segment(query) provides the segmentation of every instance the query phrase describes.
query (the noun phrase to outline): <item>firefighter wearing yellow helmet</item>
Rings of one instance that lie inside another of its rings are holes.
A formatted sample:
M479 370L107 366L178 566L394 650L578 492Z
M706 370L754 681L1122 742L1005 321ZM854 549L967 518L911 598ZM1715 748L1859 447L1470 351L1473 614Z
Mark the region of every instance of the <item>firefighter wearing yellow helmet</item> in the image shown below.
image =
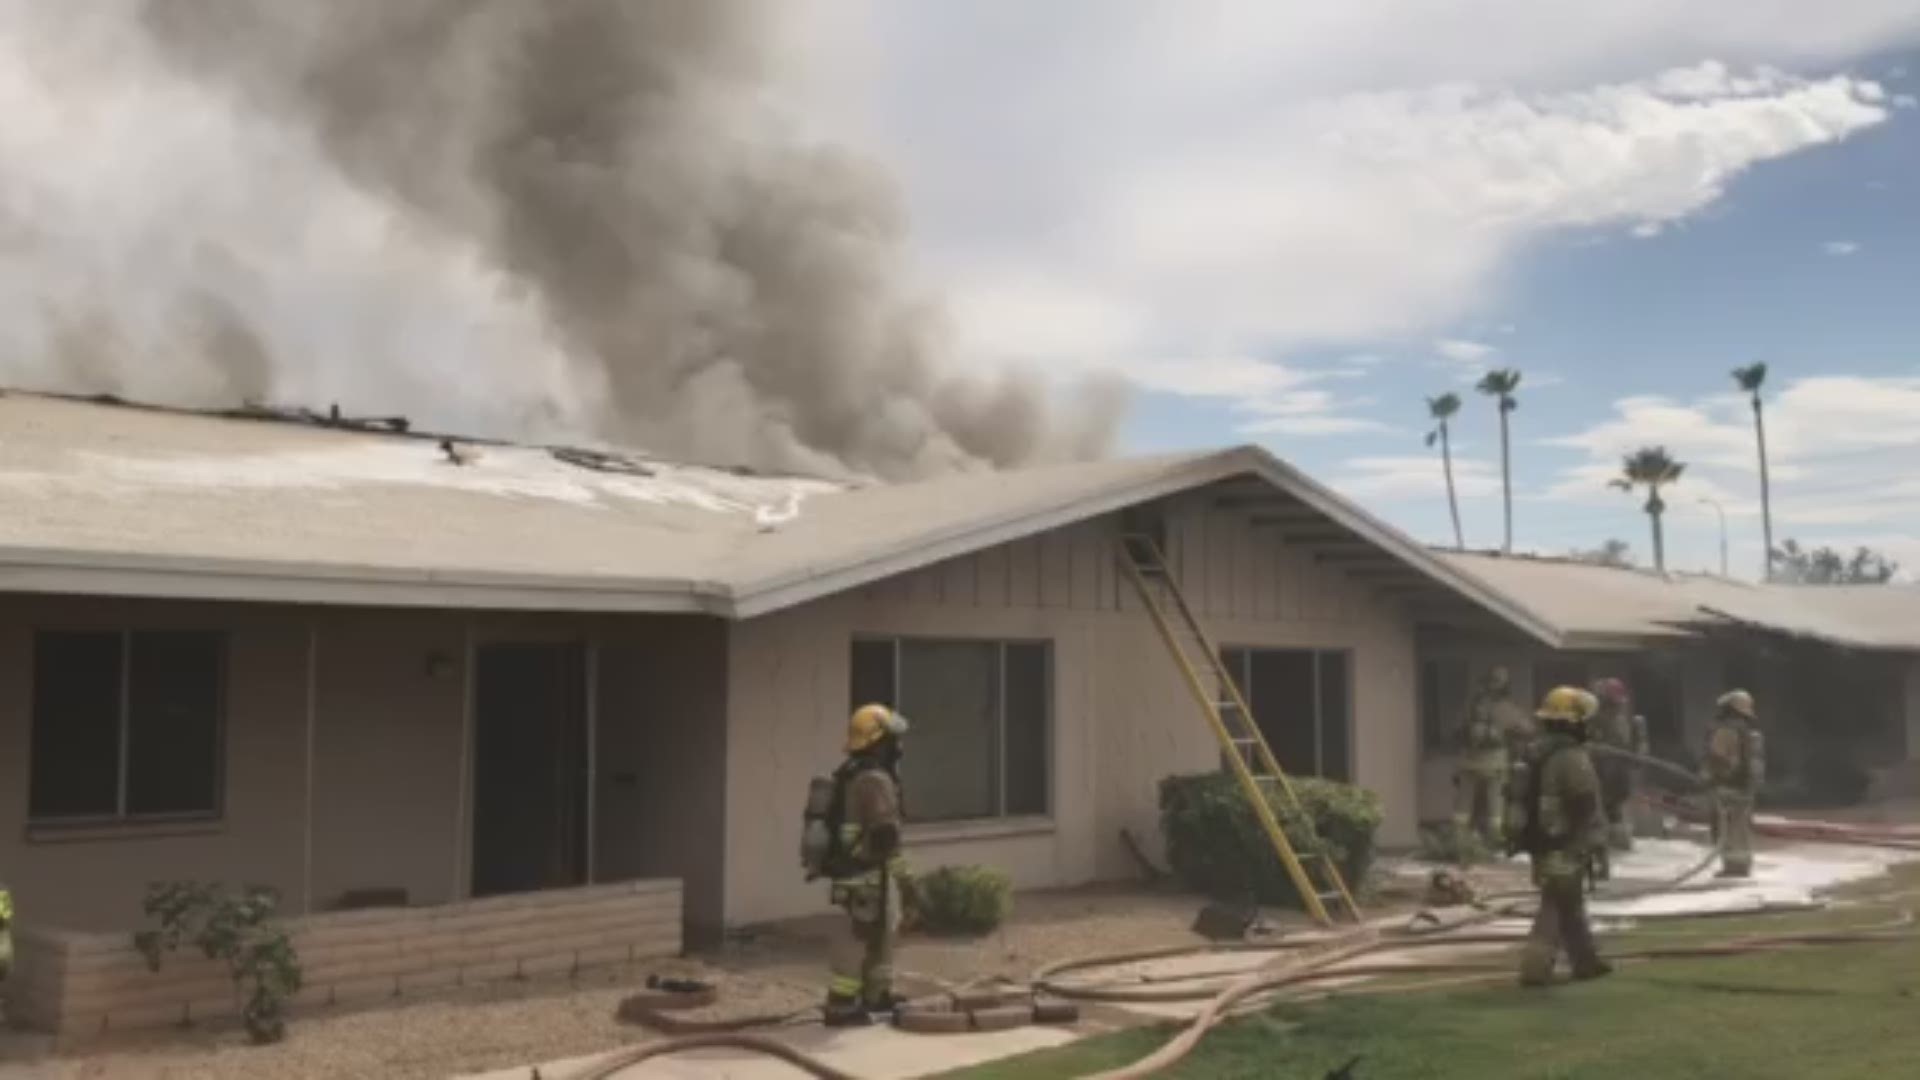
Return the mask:
M1520 983L1532 987L1549 985L1559 953L1566 952L1575 980L1599 978L1613 969L1597 955L1584 899L1590 879L1607 875L1605 860L1607 833L1599 778L1586 748L1589 721L1600 707L1597 696L1581 688L1561 686L1546 694L1535 713L1544 730L1528 751L1516 782L1525 786L1516 808L1517 830L1514 846L1528 851L1539 896L1538 910L1520 961Z
M1765 776L1764 743L1758 725L1753 695L1737 688L1719 697L1703 760L1702 773L1713 794L1715 810L1714 832L1722 851L1721 877L1749 877L1752 869L1752 817L1755 799Z
M903 813L898 770L908 723L898 712L884 705L871 704L858 707L850 716L844 748L847 759L833 775L823 821L826 843L809 869L832 879L831 900L848 914L844 930L833 943L825 1019L832 1026L863 1024L899 1004L892 991L892 957L902 918L902 896L912 886L901 852Z

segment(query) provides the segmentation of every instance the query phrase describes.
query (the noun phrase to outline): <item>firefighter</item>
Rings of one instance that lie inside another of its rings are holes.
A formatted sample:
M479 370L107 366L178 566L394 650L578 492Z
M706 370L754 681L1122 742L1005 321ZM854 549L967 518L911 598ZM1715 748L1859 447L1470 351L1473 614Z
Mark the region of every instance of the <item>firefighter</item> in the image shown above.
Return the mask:
M1459 834L1478 828L1490 845L1497 845L1503 832L1503 818L1507 796L1505 790L1509 760L1509 744L1516 734L1509 715L1514 712L1510 698L1510 678L1507 669L1497 665L1488 671L1482 684L1468 704L1461 737L1464 752L1454 778L1455 798L1453 825Z
M1648 755L1650 748L1645 719L1633 713L1630 691L1623 679L1609 677L1596 680L1592 691L1600 702L1600 709L1591 723L1590 741L1594 744L1641 756ZM1596 755L1595 768L1601 780L1604 812L1607 820L1609 848L1619 851L1631 851L1633 835L1628 806L1632 797L1635 766L1631 761L1608 755Z
M831 867L831 900L848 914L844 932L834 941L825 1016L828 1026L868 1024L875 1013L891 1012L899 1003L892 991L892 957L902 918L902 893L912 885L901 854L903 817L898 769L908 726L904 716L883 705L864 705L851 714L845 744L846 760L834 775L834 851L827 864Z
M11 924L13 917L13 904L11 894L4 882L0 882L0 981L4 981L10 973L13 956L11 932Z
M1721 696L1716 703L1716 713L1703 758L1702 773L1714 796L1714 837L1721 844L1722 868L1718 876L1733 878L1750 877L1752 868L1752 817L1754 802L1765 775L1763 738L1759 730L1754 700L1750 692L1737 688Z
M1559 952L1567 952L1574 980L1604 977L1613 970L1596 952L1586 908L1588 882L1606 877L1606 826L1601 804L1601 784L1586 747L1589 721L1599 706L1596 696L1578 687L1556 687L1544 697L1536 713L1544 728L1524 764L1525 797L1521 802L1517 844L1531 856L1533 880L1539 890L1539 907L1520 961L1519 982L1526 987L1548 986Z

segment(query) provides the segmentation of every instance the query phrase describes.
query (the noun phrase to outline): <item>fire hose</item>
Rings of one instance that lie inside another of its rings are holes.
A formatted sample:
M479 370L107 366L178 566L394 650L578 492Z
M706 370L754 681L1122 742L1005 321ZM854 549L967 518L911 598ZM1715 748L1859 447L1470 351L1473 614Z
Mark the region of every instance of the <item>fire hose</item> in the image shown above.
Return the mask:
M1474 915L1447 926L1422 927L1423 911L1402 928L1366 926L1335 936L1270 944L1186 947L1083 957L1047 965L1034 973L1028 988L1034 993L1082 1001L1121 1003L1205 1002L1200 1011L1170 1042L1131 1065L1087 1076L1080 1080L1143 1080L1186 1058L1206 1034L1250 999L1319 981L1366 976L1471 973L1428 983L1427 987L1462 985L1508 976L1485 961L1353 964L1357 960L1378 952L1514 944L1513 934L1459 932L1468 927L1524 914L1523 903L1533 892L1499 894L1476 902ZM1749 936L1718 942L1654 946L1609 955L1621 962L1750 955L1792 949L1913 940L1913 913L1903 912L1898 920L1828 932ZM741 1031L716 1031L673 1038L625 1050L578 1073L572 1080L607 1080L647 1059L708 1049L735 1049L774 1056L821 1080L860 1079L772 1038ZM1078 984L1060 979L1070 972L1191 956L1275 950L1285 954L1221 987L1171 987L1165 983L1224 977L1226 971L1163 979L1161 986L1126 988ZM1920 837L1910 842L1904 831L1821 824L1798 830L1789 822L1762 835L1920 850ZM1605 899L1620 900L1674 891L1708 868L1721 854L1717 843L1702 860L1673 878L1632 889L1607 891ZM1693 773L1667 761L1595 744L1595 753L1626 759L1675 778L1697 790L1704 785ZM1388 987L1346 993L1405 992L1408 987Z

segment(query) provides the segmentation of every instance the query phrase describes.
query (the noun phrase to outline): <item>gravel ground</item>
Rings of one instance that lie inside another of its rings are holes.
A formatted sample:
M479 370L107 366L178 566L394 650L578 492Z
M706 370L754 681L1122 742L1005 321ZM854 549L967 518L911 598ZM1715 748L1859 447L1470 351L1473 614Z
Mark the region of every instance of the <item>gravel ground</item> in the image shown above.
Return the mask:
M542 981L477 988L384 1010L297 1016L280 1046L253 1048L234 1030L164 1031L103 1037L65 1045L55 1055L44 1038L0 1032L0 1080L257 1080L386 1077L427 1080L605 1051L649 1036L614 1019L619 1002L651 973L689 975L719 983L721 1005L684 1016L705 1019L794 1012L816 1003L823 987L825 950L838 924L835 919L807 919L761 928L697 958L584 976L576 982ZM1078 956L1201 942L1189 929L1200 901L1191 896L1123 887L1022 894L1006 927L981 939L949 940L911 934L896 957L905 993L985 976L1022 979L1043 963ZM1369 914L1404 903L1407 889L1388 882L1370 903ZM1267 922L1280 929L1307 925L1296 913L1268 913Z
M613 1018L620 1001L654 971L718 980L723 997L737 1007L754 1012L805 1006L814 997L810 988L785 987L761 978L739 978L683 960L585 976L577 981L535 981L478 988L388 1009L295 1016L285 1043L255 1048L235 1029L131 1033L73 1043L53 1057L44 1038L0 1033L0 1080L159 1080L387 1077L440 1080L453 1075L615 1048L645 1035Z

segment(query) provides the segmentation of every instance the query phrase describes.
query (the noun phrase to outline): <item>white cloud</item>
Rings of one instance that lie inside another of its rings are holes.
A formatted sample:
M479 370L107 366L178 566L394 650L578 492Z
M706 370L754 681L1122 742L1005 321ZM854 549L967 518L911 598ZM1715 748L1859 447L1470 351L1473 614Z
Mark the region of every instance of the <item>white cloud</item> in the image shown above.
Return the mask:
M1332 485L1344 494L1365 500L1387 500L1407 498L1445 497L1446 485L1442 459L1437 451L1429 455L1400 455L1355 457L1345 461L1333 475ZM1497 461L1461 456L1456 450L1453 463L1456 492L1463 501L1493 498L1500 493L1500 475Z
M1484 343L1460 339L1444 339L1434 342L1434 351L1444 358L1463 363L1477 363L1485 360L1498 351L1495 347Z
M1658 236L1665 230L1662 222L1641 222L1633 226L1630 231L1633 237L1643 239L1650 239Z
M1896 94L1889 100L1894 108L1910 109L1920 107L1920 97L1910 94Z
M1822 249L1828 256L1842 257L1849 256L1857 252L1862 248L1858 242L1851 241L1835 240L1826 242L1822 245Z
M1199 12L1170 0L1062 0L1044 5L952 4L924 0L810 0L841 15L818 33L866 30L866 48L819 53L854 129L900 168L920 233L957 298L956 321L967 331L981 298L1018 294L1029 311L1058 296L1072 314L1008 324L1018 355L1123 369L1195 355L1291 356L1350 343L1423 340L1472 313L1519 250L1559 230L1662 229L1712 206L1732 179L1768 161L1833 142L1886 120L1890 104L1878 85L1852 77L1799 78L1765 63L1813 69L1920 33L1920 18L1904 0L1838 0L1816 20L1795 15L1789 1L1702 0L1684 5L1638 0L1592 5L1476 0L1416 9L1396 0L1360 0L1332 7L1307 0L1223 0ZM1486 41L1524 34L1526 49L1488 49Z
M1247 435L1281 435L1299 437L1329 436L1377 432L1389 430L1386 424L1365 418L1328 415L1302 415L1273 417L1240 425L1234 430Z
M1794 380L1767 398L1766 414L1776 538L1814 536L1843 539L1848 535L1906 538L1903 542L1920 542L1920 423L1920 377L1828 375ZM1750 519L1759 515L1758 467L1752 416L1745 396L1731 392L1684 403L1657 397L1633 397L1616 402L1613 417L1585 431L1545 442L1586 452L1586 460L1561 472L1546 497L1598 505L1623 496L1606 488L1623 455L1642 445L1663 445L1689 468L1669 500L1677 504L1705 496L1720 499L1731 517Z

